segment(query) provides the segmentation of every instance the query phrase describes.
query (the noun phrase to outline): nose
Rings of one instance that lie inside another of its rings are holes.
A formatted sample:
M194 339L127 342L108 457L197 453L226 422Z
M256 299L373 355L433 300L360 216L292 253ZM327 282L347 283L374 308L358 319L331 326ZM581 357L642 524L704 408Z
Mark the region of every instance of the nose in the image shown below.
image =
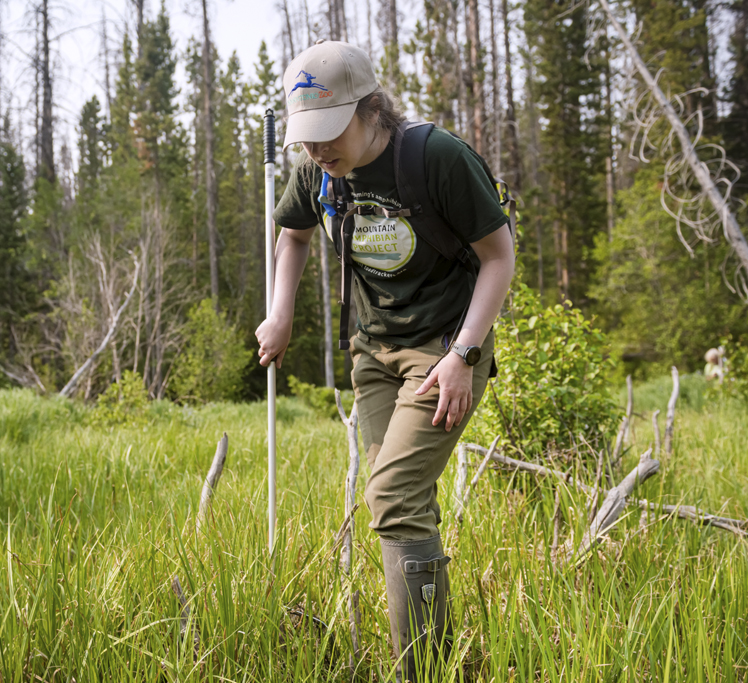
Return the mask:
M313 157L318 157L328 150L330 146L330 142L318 142L314 143L311 143L311 151Z

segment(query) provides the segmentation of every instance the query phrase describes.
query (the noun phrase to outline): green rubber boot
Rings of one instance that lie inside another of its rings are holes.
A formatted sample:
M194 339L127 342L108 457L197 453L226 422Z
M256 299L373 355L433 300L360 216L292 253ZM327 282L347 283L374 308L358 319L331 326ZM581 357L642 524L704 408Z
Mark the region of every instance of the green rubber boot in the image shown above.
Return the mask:
M397 683L423 683L441 678L452 646L452 629L448 606L449 582L446 567L451 558L444 555L439 535L425 539L404 541L380 539L382 549L391 631L397 658Z

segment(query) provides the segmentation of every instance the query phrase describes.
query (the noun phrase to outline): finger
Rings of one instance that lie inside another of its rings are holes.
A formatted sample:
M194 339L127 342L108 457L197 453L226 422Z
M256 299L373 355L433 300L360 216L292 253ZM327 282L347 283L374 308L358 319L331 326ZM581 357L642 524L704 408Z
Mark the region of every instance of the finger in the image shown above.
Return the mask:
M422 384L415 392L416 395L423 395L435 385L437 381L438 376L437 372L433 371L426 379Z
M454 399L450 401L445 427L447 432L451 431L452 427L457 423L458 425L457 419L459 416L459 399Z
M431 424L436 427L441 421L444 417L447 411L449 403L448 398L442 393L439 398L437 409Z
M281 364L287 350L287 346L277 354L274 360L275 360L277 368L279 369L281 368Z
M455 426L459 426L468 409L467 397L462 397L459 402L459 405L454 424Z

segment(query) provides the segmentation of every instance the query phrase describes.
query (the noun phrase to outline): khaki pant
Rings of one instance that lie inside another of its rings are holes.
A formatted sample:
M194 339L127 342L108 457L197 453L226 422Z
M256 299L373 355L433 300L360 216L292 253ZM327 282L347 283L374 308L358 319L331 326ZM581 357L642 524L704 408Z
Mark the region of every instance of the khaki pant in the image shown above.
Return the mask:
M426 380L426 370L443 355L445 349L441 337L414 349L377 342L360 332L352 339L351 352L353 363L352 379L357 401L361 430L371 475L365 490L365 499L373 518L370 527L385 539L410 540L429 538L438 534L437 525L441 522L440 509L436 499L438 479L446 467L453 450L485 390L490 370L493 351L493 331L483 343L481 361L473 369L473 396L471 409L463 418L459 427L455 426L447 433L444 427L446 416L436 428L431 424L437 407L439 392L438 385L422 396L415 396L415 390Z

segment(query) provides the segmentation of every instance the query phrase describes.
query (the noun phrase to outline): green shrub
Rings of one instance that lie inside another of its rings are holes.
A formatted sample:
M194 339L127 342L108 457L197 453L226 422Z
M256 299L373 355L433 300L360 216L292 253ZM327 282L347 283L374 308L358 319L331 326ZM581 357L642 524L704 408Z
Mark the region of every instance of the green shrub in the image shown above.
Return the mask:
M326 387L319 387L315 385L303 382L294 376L289 374L288 382L291 392L305 403L326 417L334 418L338 416L338 411L335 400L334 388ZM349 390L345 390L341 392L341 400L347 415L349 415L354 402L353 392Z
M578 309L560 305L544 308L537 293L522 283L513 289L508 315L495 324L495 354L499 374L489 385L469 435L480 438L485 443L501 433L500 445L510 450L515 449L529 455L539 456L550 450L563 452L579 446L582 437L594 447L600 447L604 438L614 430L621 412L610 392L608 374L612 367L607 340L601 331L593 327Z
M114 425L139 425L145 423L148 409L148 395L140 374L126 369L120 382L111 384L98 398L96 406L91 415L91 420L93 424Z
M723 345L725 349L726 367L725 379L722 387L727 394L740 400L748 403L748 338L733 339L732 337L723 341Z
M225 312L220 314L216 312L210 299L205 299L189 310L184 349L175 362L172 385L175 398L181 402L204 402L235 399L240 386L242 374L253 353L246 349L235 327L228 323Z

